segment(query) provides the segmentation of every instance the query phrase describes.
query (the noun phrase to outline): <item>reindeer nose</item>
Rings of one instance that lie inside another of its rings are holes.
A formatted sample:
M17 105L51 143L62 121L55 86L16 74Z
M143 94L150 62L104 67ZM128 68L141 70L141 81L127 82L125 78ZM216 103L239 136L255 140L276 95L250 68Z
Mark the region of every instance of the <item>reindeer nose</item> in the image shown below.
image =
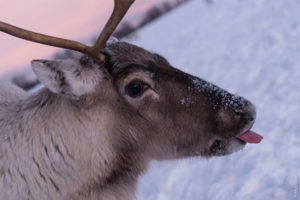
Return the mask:
M241 119L249 121L254 121L256 117L256 110L254 105L250 102L249 101L248 105L245 106L245 108L241 109L234 110L234 112L235 116Z

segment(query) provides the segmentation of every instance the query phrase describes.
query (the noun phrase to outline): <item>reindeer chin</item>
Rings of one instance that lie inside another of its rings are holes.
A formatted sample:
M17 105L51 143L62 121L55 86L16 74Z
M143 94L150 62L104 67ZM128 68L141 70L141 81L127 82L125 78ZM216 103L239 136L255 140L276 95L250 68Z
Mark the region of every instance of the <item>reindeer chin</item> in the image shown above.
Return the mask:
M228 155L241 150L245 147L246 144L247 143L237 138L232 138L230 139L226 139L220 140L216 139L212 144L209 149L211 157L212 156L223 156Z

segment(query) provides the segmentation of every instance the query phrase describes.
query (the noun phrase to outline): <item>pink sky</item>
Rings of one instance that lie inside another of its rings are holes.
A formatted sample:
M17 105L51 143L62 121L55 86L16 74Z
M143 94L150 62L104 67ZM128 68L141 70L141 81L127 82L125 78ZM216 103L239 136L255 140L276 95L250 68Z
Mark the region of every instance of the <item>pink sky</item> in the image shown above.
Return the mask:
M113 8L113 0L74 0L70 1L52 0L27 0L25 1L12 0L8 1L0 1L0 20L7 23L37 32L70 39L76 40L84 38L88 38L94 34L100 31L102 27L108 18ZM36 44L13 37L4 33L0 32L0 74L11 69L24 66L29 65L31 60L50 57L58 48L50 47L44 45ZM136 1L127 13L127 17L132 15L137 12L141 12L161 0L136 0Z

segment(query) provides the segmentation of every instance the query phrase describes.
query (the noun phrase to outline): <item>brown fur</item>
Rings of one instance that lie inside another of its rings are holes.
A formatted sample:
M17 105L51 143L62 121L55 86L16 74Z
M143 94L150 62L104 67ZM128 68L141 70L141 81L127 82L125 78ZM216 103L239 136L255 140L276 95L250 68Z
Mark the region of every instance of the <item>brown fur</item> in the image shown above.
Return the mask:
M14 200L33 199L54 199L58 200L71 199L128 200L135 199L134 194L138 176L146 169L151 160L173 159L190 156L202 156L206 157L226 155L243 148L246 143L234 138L252 127L255 116L254 107L249 101L231 94L205 81L173 68L163 57L127 43L117 42L107 46L103 51L109 58L108 62L102 66L97 65L90 59L84 56L80 60L32 61L33 68L39 79L46 87L32 94L28 94L13 86L1 86L0 95L0 199ZM138 97L131 97L126 88L134 79L147 84L145 89Z

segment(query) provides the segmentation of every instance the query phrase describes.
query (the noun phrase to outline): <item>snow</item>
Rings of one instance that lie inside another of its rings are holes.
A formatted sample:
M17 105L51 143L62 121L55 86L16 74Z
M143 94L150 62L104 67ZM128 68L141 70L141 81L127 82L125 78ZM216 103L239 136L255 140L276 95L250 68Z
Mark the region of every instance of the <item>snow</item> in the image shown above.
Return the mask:
M247 101L239 96L237 95L229 95L226 91L219 87L209 82L204 81L200 79L194 78L191 79L193 85L188 87L187 89L190 90L193 88L200 92L201 91L212 95L210 97L212 102L216 95L221 97L222 99L221 104L227 107L229 106L233 108L237 111L239 106L244 107L246 106Z
M208 159L193 158L176 161L153 162L148 172L139 180L138 199L143 200L199 200L263 200L274 199L279 200L300 199L299 188L300 164L299 156L300 152L300 41L300 0L243 0L233 0L229 1L215 0L211 5L199 0L192 0L139 31L131 41L145 48L159 53L166 57L173 65L187 72L205 79L233 93L238 94L251 100L257 106L257 118L253 130L264 136L264 140L259 144L248 144L244 150L229 156Z

